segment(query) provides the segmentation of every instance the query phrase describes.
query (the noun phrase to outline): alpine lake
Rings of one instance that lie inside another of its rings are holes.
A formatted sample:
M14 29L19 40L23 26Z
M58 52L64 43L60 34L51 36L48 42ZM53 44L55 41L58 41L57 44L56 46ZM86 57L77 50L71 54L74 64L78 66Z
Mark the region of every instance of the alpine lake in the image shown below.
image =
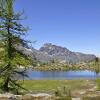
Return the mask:
M95 79L100 77L100 73L96 73L95 71L85 70L69 71L71 70L67 71L35 71L31 69L28 69L27 71L28 77L25 79L31 80L36 79L34 80L48 79L61 79L59 80L64 79L72 79L70 80L75 79Z

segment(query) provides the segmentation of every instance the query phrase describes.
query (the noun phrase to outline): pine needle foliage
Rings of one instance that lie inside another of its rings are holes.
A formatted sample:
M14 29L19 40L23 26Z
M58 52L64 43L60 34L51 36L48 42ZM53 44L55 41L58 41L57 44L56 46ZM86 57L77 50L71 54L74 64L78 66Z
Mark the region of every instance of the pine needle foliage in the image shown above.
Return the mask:
M27 77L26 71L26 67L30 65L32 65L32 61L30 57L24 54L23 51L22 51L17 48L18 46L22 46L26 48L28 47L28 41L24 40L23 37L23 36L27 34L28 28L25 28L20 22L22 13L15 13L13 8L14 0L0 0L0 72L1 84L1 88L4 92L8 92L12 90L17 90L18 88L22 88L18 82L19 79L18 76L22 76L24 78L26 75ZM25 67L23 71L19 70L19 67L21 66Z

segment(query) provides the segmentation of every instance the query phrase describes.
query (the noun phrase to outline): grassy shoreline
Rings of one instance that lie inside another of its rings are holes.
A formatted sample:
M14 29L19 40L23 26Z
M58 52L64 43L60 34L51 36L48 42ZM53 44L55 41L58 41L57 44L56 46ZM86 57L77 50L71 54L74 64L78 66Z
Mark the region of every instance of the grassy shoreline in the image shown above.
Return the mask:
M21 93L21 96L27 100L27 99L25 98L35 98L34 96L32 97L31 94L35 95L38 94L43 94L41 93L50 95L54 98L56 98L51 100L73 100L70 98L85 98L81 100L91 100L91 98L99 98L99 99L95 99L97 100L99 100L100 98L100 96L99 96L100 94L95 87L97 86L95 85L99 85L100 87L100 84L95 83L99 81L100 83L100 79L92 80L83 79L67 80L55 80L47 79L43 79L41 80L26 80L22 81L22 80L17 81L21 84L23 84L22 86L27 90L25 91L26 90L22 91L24 90L19 90L19 93ZM33 99L28 99L28 100L32 100ZM48 100L50 99L45 99ZM24 85L23 83L24 81ZM38 100L37 98L36 100ZM40 98L39 100L41 100ZM42 100L44 100L43 98ZM94 100L96 100L94 99L92 99ZM27 95L28 94L30 95Z
M54 93L56 89L57 90L59 88L61 88L66 87L66 88L71 90L72 91L81 90L85 90L93 88L96 84L96 81L94 80L88 80L84 79L76 80L50 80L46 79L48 80L25 80L23 86L24 87L29 91L33 93L43 92L50 93Z

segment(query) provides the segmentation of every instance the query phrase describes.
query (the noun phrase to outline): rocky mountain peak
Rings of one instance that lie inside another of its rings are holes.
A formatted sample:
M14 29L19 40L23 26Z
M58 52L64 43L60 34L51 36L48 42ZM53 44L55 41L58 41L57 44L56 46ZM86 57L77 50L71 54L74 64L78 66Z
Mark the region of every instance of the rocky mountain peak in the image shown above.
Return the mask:
M68 62L73 63L85 62L94 60L96 57L97 56L89 54L85 54L78 52L73 52L68 49L64 47L59 46L51 44L52 43L46 43L38 50L34 49L30 50L28 50L24 48L21 47L21 50L24 50L24 53L30 55L33 59L34 57L35 56L38 61L43 62L48 62L52 60L53 59L55 59L61 62L65 62L66 64L66 62L70 63Z
M47 47L52 46L52 43L46 43L42 45L44 46L42 47Z
M44 52L46 52L50 55L58 54L61 53L59 54L66 52L66 53L70 51L67 49L67 48L55 45L54 45L50 43L47 43L43 45L39 50L39 51Z

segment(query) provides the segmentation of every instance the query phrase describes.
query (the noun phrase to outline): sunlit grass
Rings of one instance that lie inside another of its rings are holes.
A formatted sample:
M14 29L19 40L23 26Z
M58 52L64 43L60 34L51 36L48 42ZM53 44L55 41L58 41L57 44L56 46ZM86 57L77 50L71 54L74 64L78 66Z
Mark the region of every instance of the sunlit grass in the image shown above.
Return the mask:
M66 87L68 89L73 90L71 91L75 90L86 89L90 87L89 84L94 81L90 80L92 81L82 80L25 80L23 86L24 87L29 91L36 92L45 92L54 93L57 88L60 87Z

